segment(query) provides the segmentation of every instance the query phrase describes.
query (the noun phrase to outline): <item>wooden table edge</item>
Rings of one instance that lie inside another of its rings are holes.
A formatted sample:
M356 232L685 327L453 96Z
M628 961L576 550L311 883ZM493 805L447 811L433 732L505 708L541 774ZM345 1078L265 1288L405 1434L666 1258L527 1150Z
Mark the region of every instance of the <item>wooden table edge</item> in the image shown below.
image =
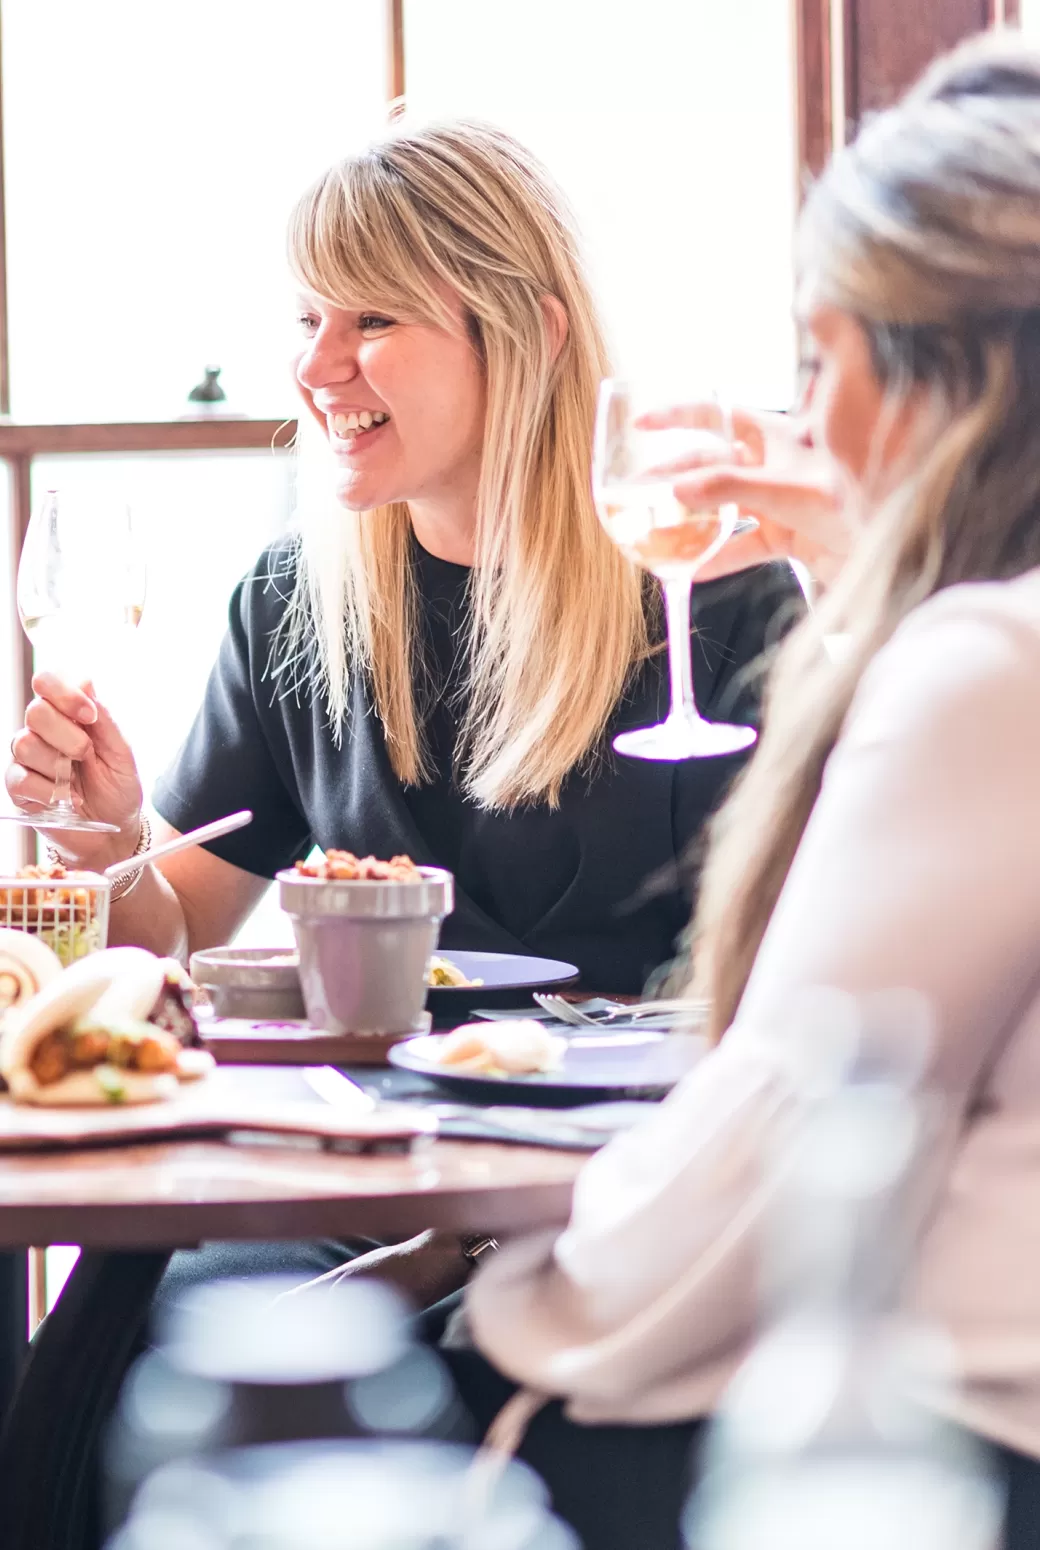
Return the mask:
M0 1251L45 1244L73 1243L88 1249L132 1250L195 1246L204 1241L259 1241L328 1238L408 1236L430 1227L462 1232L488 1232L505 1237L565 1223L568 1218L575 1180L589 1154L538 1147L548 1166L550 1177L481 1183L470 1178L427 1188L364 1188L279 1194L276 1178L267 1194L264 1179L258 1180L256 1195L247 1199L233 1194L212 1199L67 1200L9 1200L0 1205ZM443 1149L487 1149L494 1144L445 1141L431 1144L429 1155L432 1166ZM380 1158L350 1159L354 1165L379 1164ZM177 1146L218 1147L220 1143L173 1143Z

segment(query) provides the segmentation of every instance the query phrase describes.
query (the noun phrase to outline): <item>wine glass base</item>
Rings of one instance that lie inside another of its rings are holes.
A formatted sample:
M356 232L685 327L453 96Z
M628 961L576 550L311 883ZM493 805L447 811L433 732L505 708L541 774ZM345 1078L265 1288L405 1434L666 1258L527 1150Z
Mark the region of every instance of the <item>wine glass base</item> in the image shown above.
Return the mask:
M614 739L613 746L618 753L635 758L665 762L676 762L692 758L718 757L745 749L756 740L757 732L751 727L675 717L671 717L660 724L624 733Z
M86 819L75 813L70 814L60 810L49 812L45 807L41 807L40 811L31 815L19 812L0 812L0 821L10 822L40 830L60 830L76 832L119 833L119 826L105 822Z

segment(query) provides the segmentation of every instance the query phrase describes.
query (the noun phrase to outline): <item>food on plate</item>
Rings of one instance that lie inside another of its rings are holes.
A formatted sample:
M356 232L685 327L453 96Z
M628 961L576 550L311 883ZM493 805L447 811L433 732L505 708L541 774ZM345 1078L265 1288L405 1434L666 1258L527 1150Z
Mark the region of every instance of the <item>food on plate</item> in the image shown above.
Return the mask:
M62 965L54 951L38 938L22 931L0 927L0 1015L27 1000L62 973Z
M213 1057L199 1048L185 1048L181 1036L186 1030L171 1006L186 990L184 972L140 948L120 947L96 953L70 966L29 999L9 1009L4 1018L0 1046L0 1069L14 1101L45 1106L98 1106L155 1102L175 1096L181 1082L203 1076L214 1066ZM198 1037L192 1020L191 1037Z
M389 862L370 856L359 858L349 851L326 850L321 860L296 862L295 870L299 876L326 881L381 881L422 882L422 873L409 856L402 855L393 857Z
M564 1038L549 1034L542 1024L532 1019L518 1019L489 1023L463 1025L444 1036L437 1050L436 1062L457 1071L468 1071L500 1076L546 1072L557 1066L567 1045Z
M97 951L104 946L105 923L103 918L104 878L92 872L67 870L59 861L46 866L32 865L21 869L14 878L0 884L0 926L28 933L51 948L64 966Z
M478 978L471 979L466 977L458 967L448 959L436 956L430 959L427 981L429 986L435 988L451 987L456 988L470 987L475 988L483 985L483 980Z

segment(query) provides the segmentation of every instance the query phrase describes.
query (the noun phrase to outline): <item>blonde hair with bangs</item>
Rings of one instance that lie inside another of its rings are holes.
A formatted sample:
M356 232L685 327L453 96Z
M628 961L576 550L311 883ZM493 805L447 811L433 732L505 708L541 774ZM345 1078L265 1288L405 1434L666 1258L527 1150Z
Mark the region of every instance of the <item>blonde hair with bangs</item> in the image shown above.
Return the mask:
M486 375L486 410L477 515L467 699L458 756L463 790L487 809L558 800L564 779L593 755L633 667L649 650L641 576L614 548L597 520L590 492L590 448L598 382L608 369L603 340L564 200L539 163L509 136L486 125L458 123L394 135L329 170L299 201L290 224L291 265L303 284L335 305L370 307L451 329L459 325L442 299L444 287L459 299ZM295 685L307 678L323 696L336 737L343 733L352 674L367 674L395 774L406 785L431 776L423 734L427 681L411 564L411 525L405 503L356 514L325 498L300 500L296 583L277 669ZM568 334L558 354L543 299L556 296L568 318Z
M838 155L809 197L800 232L801 264L816 300L836 306L861 321L886 398L882 421L915 394L923 413L895 486L880 499L836 587L788 639L774 666L759 749L715 823L693 928L694 988L711 999L716 1037L732 1020L821 786L823 772L864 671L913 607L955 583L1011 578L1040 565L1040 57L1006 33L971 42L936 64L902 103L868 124L852 147ZM820 649L823 637L844 634L849 647L837 664Z

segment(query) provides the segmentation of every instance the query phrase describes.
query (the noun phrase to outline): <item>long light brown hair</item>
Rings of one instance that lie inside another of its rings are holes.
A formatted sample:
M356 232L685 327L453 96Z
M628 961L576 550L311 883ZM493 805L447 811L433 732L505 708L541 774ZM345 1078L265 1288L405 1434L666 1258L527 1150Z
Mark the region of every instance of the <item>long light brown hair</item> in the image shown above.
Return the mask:
M800 227L800 268L815 301L836 306L861 321L889 413L913 394L922 406L918 432L893 487L879 498L837 586L787 642L775 663L759 750L715 824L693 929L694 987L712 999L716 1036L732 1021L856 689L868 664L912 608L954 583L1013 577L1040 564L1040 57L1007 33L973 41L937 63L900 104L869 123L852 146L837 156L810 194ZM820 648L823 635L846 634L849 649L836 664Z
M486 125L459 122L395 135L331 168L301 199L290 222L290 258L301 283L336 305L367 306L450 329L458 326L441 297L445 287L459 300L485 373L487 404L477 513L467 705L460 735L462 788L480 804L492 808L538 800L556 803L566 775L593 755L632 667L648 650L641 579L602 531L591 500L589 462L597 385L608 368L602 333L578 253L573 223L560 193L538 162L509 136ZM309 680L323 696L337 737L348 714L351 675L367 674L394 770L402 783L419 783L431 775L423 736L425 664L421 659L408 510L404 503L358 514L309 495L300 502L297 581L279 661L284 682ZM542 301L556 296L567 316L568 334L558 355Z

